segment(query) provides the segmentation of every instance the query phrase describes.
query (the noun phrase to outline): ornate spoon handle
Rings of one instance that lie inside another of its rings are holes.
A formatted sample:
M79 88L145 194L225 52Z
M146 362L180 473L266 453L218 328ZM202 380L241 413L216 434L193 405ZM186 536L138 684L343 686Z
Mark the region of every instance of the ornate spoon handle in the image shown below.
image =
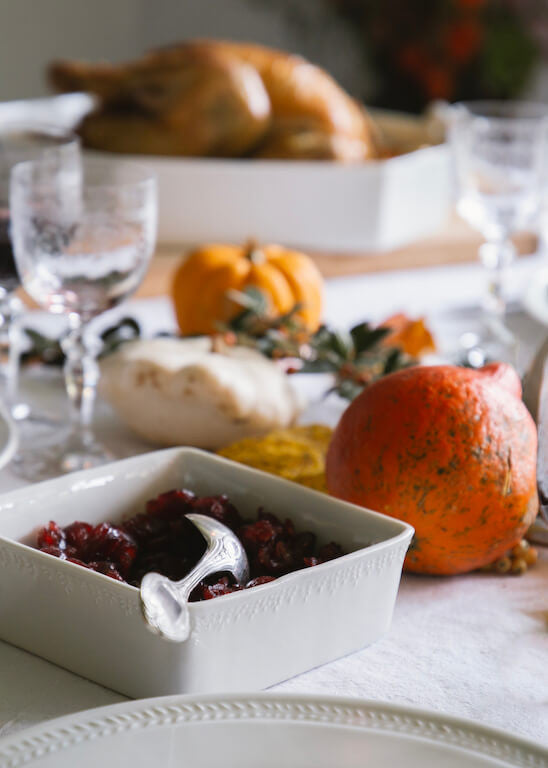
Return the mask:
M187 518L196 525L208 543L206 551L200 560L188 575L176 583L159 573L151 572L143 577L140 590L144 616L151 630L174 642L184 642L190 634L190 616L188 608L188 599L194 588L205 578L214 573L225 571L232 573L238 581L247 581L249 574L247 557L239 540L231 530L217 521L200 514L188 514Z

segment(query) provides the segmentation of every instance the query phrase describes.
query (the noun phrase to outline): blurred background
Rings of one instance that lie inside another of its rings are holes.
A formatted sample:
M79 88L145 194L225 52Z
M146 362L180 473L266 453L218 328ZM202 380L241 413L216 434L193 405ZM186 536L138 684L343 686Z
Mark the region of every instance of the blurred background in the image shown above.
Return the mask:
M548 102L548 0L153 0L0 0L0 100L34 97L49 93L43 76L47 62L57 57L121 60L139 55L146 49L187 38L214 37L256 41L298 52L329 70L344 87L370 105L419 112L433 99L453 100L482 97L505 98L527 97Z

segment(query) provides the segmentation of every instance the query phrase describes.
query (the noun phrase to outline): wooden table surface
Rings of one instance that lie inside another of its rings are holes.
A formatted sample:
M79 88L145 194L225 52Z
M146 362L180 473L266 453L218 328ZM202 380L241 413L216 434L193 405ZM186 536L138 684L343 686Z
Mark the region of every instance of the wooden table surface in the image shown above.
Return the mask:
M442 231L424 240L394 251L358 254L316 253L310 254L325 277L338 277L389 270L400 270L459 263L472 262L478 258L478 248L482 241L479 235L472 230L455 216ZM142 298L162 295L169 293L173 275L185 251L183 246L168 246L162 245L158 248L148 273L137 295ZM519 254L533 253L537 246L537 237L531 234L526 233L515 237L515 243Z

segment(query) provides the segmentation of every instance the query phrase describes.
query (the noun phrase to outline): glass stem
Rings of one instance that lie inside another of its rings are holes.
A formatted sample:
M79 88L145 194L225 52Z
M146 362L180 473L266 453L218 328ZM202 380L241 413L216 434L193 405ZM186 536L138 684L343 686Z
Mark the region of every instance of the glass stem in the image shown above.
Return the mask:
M2 383L2 395L6 405L11 410L15 404L18 387L19 355L19 346L17 336L17 329L15 321L20 313L20 302L10 294L4 294L0 299L0 367Z
M74 433L84 447L93 443L92 423L99 369L96 359L96 349L92 348L85 336L85 324L77 313L70 313L69 318L69 332L61 342L62 348L66 356L64 371L66 386L69 399L71 422Z
M488 271L488 277L487 290L484 297L483 308L488 318L502 324L506 313L506 301L505 288L507 272L509 266L515 258L516 252L512 242L506 237L502 237L498 240L494 240L483 244L480 248L479 253L481 261Z

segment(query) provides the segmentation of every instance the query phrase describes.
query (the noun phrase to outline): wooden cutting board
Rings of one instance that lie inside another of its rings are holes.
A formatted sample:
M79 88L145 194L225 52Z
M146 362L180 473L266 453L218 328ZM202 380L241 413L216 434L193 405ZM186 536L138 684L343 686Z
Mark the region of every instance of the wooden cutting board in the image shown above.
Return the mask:
M344 254L315 252L310 254L325 277L339 277L390 270L401 270L450 264L472 262L478 259L478 249L482 242L481 237L455 216L444 229L434 236L401 249L382 253ZM185 251L184 246L159 246L147 275L137 295L142 298L163 295L169 292L174 272L178 265ZM537 236L525 233L517 236L514 241L520 255L534 253L537 247Z

